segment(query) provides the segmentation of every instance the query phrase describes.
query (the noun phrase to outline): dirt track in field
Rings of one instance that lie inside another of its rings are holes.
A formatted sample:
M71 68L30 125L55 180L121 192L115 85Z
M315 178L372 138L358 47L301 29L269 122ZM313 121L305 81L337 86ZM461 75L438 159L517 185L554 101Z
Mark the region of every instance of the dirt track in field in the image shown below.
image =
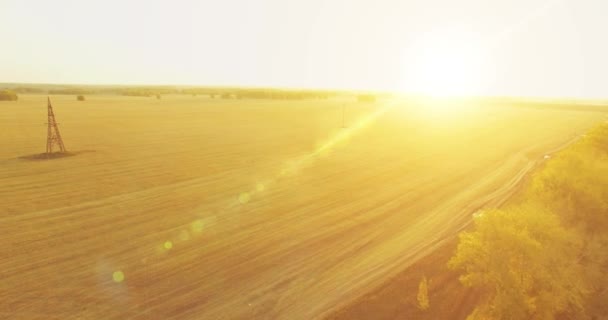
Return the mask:
M420 112L421 107L403 102L384 110L384 104L348 104L347 129L341 129L341 101L266 102L262 101L226 101L169 97L159 101L140 98L101 97L78 103L70 97L55 97L55 110L68 150L88 152L49 161L31 161L18 158L40 152L44 145L44 96L27 96L19 102L0 109L0 122L5 125L0 161L0 317L57 319L308 319L321 317L355 298L408 265L467 223L471 212L484 205L493 205L512 191L514 184L548 152L581 134L605 116L593 112L477 106L456 112ZM112 281L116 270L125 274L122 282Z

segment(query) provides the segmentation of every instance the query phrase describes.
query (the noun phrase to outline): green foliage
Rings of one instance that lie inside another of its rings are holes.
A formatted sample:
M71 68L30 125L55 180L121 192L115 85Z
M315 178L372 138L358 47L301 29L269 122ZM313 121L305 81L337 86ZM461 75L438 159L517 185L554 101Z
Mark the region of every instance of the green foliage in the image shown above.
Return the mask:
M585 137L581 142L562 152L549 162L541 172L535 176L530 191L529 199L540 201L562 217L569 225L581 227L592 234L608 229L608 152L608 126L601 126Z
M428 294L428 285L427 278L423 277L420 282L417 296L418 306L421 310L427 310L430 306Z
M456 254L449 262L450 268L466 271L459 280L465 285L485 288L488 293L488 299L484 304L479 306L474 314L476 318L509 319L551 319L560 312L575 310L581 313L587 286L578 277L582 270L576 259L582 245L575 234L562 227L557 216L540 207L527 205L505 210L495 210L486 212L475 218L475 231L461 234Z
M608 154L608 123L604 123L593 130L586 136L584 142L590 147L601 153Z
M0 90L0 101L17 101L18 99L18 97L16 93L12 91L8 90Z
M606 316L608 309L604 302L608 300L608 281L604 275L608 267L608 160L608 125L604 124L593 130L582 139L547 162L545 166L534 178L528 190L525 202L507 210L495 210L487 212L475 218L475 231L461 233L456 255L448 262L451 268L464 271L460 281L465 285L484 288L487 294L484 300L468 318L475 319L553 319L556 315L565 314L578 318Z

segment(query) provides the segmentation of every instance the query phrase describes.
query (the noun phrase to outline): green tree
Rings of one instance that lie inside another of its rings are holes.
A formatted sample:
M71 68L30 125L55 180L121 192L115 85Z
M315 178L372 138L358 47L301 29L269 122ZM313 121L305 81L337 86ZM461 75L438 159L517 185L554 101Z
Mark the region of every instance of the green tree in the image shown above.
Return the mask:
M590 280L592 292L587 302L586 309L591 316L598 318L604 318L608 313L608 307L604 301L608 301L608 281L605 276L605 270L608 270L608 192L608 124L602 124L589 132L574 145L562 152L548 163L543 171L535 177L532 188L531 197L542 200L543 204L566 219L569 226L582 230L582 237L584 245L580 254L580 260L585 268L585 275Z
M589 142L593 141L592 144L585 142L566 150L550 161L542 171L536 175L533 181L529 198L538 200L562 217L570 226L579 226L592 235L608 229L608 156L592 146L601 144L601 140L589 138Z
M563 228L557 216L540 207L527 205L505 210L494 210L483 213L475 218L475 231L461 234L456 254L449 262L449 267L465 272L459 279L465 286L482 287L487 293L486 300L476 308L469 318L474 319L553 319L556 314L567 312L573 312L580 316L583 312L584 299L589 290L584 280L583 270L578 260L581 245L577 235Z
M591 147L605 154L608 154L608 122L603 124L602 124L590 131L588 135L584 141L587 144Z

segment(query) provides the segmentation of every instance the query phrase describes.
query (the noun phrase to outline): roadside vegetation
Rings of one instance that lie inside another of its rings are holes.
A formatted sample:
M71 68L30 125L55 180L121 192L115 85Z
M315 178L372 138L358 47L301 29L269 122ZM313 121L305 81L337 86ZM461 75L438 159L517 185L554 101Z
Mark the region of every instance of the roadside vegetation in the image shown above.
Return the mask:
M608 265L608 124L603 124L549 160L535 176L520 201L504 209L481 212L475 215L473 230L462 234L455 254L448 263L450 268L461 271L460 281L463 285L481 290L482 298L468 319L552 319L556 318L603 319L608 313L608 279L605 275Z

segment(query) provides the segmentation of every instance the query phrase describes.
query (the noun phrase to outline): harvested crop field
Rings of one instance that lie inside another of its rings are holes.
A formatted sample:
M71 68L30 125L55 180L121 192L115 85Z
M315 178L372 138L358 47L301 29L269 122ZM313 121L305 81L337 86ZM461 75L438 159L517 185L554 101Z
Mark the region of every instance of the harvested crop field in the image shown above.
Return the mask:
M153 98L92 95L79 102L72 96L51 96L62 136L72 156L40 160L35 155L45 151L46 95L20 95L20 101L0 103L0 280L0 318L35 319L319 319L355 299L423 256L466 225L472 212L485 205L496 205L511 193L519 180L548 154L574 139L607 116L586 108L517 107L465 101L440 110L441 101L426 102L399 100L359 103L346 99L288 101L211 99L176 95ZM346 128L341 127L344 107Z

